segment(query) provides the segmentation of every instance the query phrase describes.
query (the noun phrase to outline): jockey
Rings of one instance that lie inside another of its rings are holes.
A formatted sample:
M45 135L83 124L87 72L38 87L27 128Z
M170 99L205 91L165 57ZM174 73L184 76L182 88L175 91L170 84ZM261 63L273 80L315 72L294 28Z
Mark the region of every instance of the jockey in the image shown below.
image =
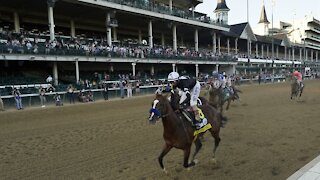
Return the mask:
M302 86L302 74L298 71L297 70L292 73L292 78L295 79L296 78L297 79L297 83L301 86Z
M191 108L195 115L195 119L197 121L193 124L196 125L196 128L199 129L205 124L201 122L199 109L197 106L197 102L200 92L200 82L194 79L191 79L184 76L180 76L177 72L171 72L168 76L168 81L172 83L172 88L175 89L177 88L183 91L182 94L181 98L179 103L183 105L186 104L190 105ZM203 118L202 121L205 119L205 120L207 119Z

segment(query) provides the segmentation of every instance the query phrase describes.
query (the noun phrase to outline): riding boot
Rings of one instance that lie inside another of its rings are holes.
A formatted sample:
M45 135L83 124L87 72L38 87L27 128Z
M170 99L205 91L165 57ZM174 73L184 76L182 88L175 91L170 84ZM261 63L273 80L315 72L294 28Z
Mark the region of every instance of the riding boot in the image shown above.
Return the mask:
M194 126L198 129L200 128L201 121L199 112L198 108L196 109L194 109L194 117L193 122Z

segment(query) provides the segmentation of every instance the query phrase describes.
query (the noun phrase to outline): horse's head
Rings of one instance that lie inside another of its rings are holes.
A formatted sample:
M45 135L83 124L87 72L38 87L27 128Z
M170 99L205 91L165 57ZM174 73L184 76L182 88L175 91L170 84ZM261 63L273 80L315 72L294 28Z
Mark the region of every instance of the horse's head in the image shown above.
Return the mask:
M152 103L152 106L150 110L149 111L150 115L149 116L149 123L153 124L157 123L155 122L161 118L166 116L168 112L168 107L170 107L169 103L167 98L161 94L156 94L156 96Z

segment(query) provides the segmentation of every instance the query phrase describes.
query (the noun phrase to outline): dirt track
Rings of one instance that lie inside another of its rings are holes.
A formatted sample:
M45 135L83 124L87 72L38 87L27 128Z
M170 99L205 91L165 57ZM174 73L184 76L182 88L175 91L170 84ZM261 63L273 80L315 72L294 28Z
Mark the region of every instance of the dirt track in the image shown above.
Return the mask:
M161 122L153 126L147 124L146 120L153 96L135 98L128 100L118 100L107 102L99 102L92 104L81 104L62 107L50 107L42 109L28 109L21 111L14 111L0 112L0 179L108 179L230 179L260 180L285 179L308 162L320 154L320 80L307 81L305 91L302 98L296 102L289 99L289 84L254 85L242 87L241 102L233 103L230 109L226 114L230 121L221 133L222 140L217 152L218 164L214 165L209 160L212 154L213 140L208 133L205 137L204 145L198 156L199 162L191 171L185 170L182 165L184 152L174 149L163 160L170 175L165 175L160 169L157 159L163 145L162 132L163 128Z

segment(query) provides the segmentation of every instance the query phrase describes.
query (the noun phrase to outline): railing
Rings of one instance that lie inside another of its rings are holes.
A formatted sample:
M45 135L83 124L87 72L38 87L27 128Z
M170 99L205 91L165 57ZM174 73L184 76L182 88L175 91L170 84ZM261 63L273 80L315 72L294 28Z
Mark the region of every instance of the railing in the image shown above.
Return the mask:
M39 94L23 94L19 97L21 97L23 106L26 107L37 106L37 105L41 106L40 103L40 99ZM160 87L162 87L162 85L154 85L150 86L141 86L138 88L133 88L133 96L145 95L152 94ZM68 94L66 91L61 91L63 92L58 92L46 93L46 101L47 99L46 105L54 104L55 102L53 98L56 94L60 95L61 97L62 102L67 103L69 103ZM72 95L76 102L78 103L78 94L81 92L86 92L91 91L93 94L94 100L99 100L104 99L103 94L103 89L93 89L89 90L79 90L75 91ZM1 96L2 99L4 103L5 108L7 109L14 108L15 106L15 100L13 95L9 95L5 96ZM108 88L108 95L109 99L120 98L120 88ZM124 96L125 98L127 95L126 89L125 87Z
M103 0L106 1L111 2L136 8L142 9L154 12L158 12L158 13L171 15L182 18L192 20L209 24L211 24L223 27L228 27L228 25L226 25L218 23L211 21L209 17L192 17L192 15L191 11L182 9L175 7L172 8L172 13L170 10L169 6L163 4L157 3L153 3L149 1L129 0L131 1L117 0Z
M21 96L23 107L41 106L39 94L22 94ZM159 87L164 87L164 85L153 85L149 86L141 86L138 88L133 87L133 96L150 95L154 93ZM46 105L50 105L55 104L53 97L57 94L61 96L61 99L64 104L69 104L68 95L67 91L61 91L63 92L58 92L46 93ZM75 102L79 103L78 96L79 92L85 92L92 91L93 95L95 101L104 99L103 93L103 89L93 89L89 90L79 90L75 91L72 95L75 100ZM13 95L1 96L4 103L5 109L13 109L15 106L15 100ZM286 77L276 77L272 78L268 77L265 79L262 78L261 83L277 83L286 81ZM111 99L120 98L120 88L108 88L108 98ZM258 78L254 78L252 79L242 79L235 85L242 85L247 84L258 83ZM126 97L127 93L125 87L124 92L124 97ZM201 85L205 85L207 82L200 82Z

